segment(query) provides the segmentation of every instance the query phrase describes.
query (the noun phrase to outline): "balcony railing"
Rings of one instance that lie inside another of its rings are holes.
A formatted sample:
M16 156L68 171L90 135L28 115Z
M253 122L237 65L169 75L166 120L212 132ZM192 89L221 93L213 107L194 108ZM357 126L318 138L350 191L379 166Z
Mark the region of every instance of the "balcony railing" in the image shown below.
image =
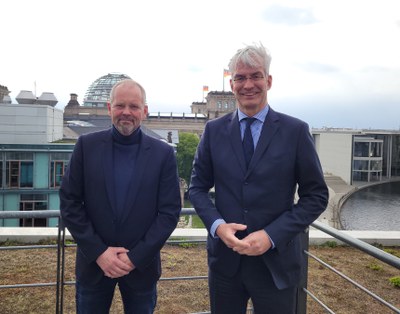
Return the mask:
M65 248L75 246L75 244L66 244L66 231L61 222L58 224L57 245L35 245L13 246L6 246L0 247L0 251L30 249L46 249L51 248L57 250L57 267L56 282L25 284L0 285L0 289L25 288L30 288L48 286L54 286L56 291L56 304L55 313L63 313L64 297L64 290L65 286L74 284L74 281L64 281L65 269ZM304 255L307 265L303 274L303 279L298 290L297 314L305 314L307 310L307 295L322 307L326 313L334 313L329 307L316 297L314 293L307 288L308 275L308 259L312 258L325 267L352 284L387 308L395 313L400 313L400 309L386 301L381 297L372 292L354 280L345 275L313 254L309 252L309 236L307 229L302 235L302 239L304 250ZM399 258L371 245L359 240L318 221L315 221L312 226L340 241L369 255L395 268L400 269L400 258ZM44 211L0 211L0 219L49 218L58 218L60 222L60 212L57 210L48 210ZM181 277L160 278L161 281L190 280L202 280L207 279L207 276L187 276ZM169 240L168 243L192 243L205 242L205 240ZM186 208L182 210L181 215L196 215L195 210ZM250 308L249 313L253 313Z

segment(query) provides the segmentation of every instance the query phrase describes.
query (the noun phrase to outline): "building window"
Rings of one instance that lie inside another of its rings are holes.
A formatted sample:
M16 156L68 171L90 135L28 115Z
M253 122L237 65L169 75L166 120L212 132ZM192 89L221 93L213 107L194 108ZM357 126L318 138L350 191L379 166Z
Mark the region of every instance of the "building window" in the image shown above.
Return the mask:
M62 161L52 161L51 164L51 172L50 183L50 187L54 188L55 187L60 187L62 178L64 174L66 167L66 163Z
M6 161L6 186L10 188L28 188L33 187L33 161L17 161Z
M43 194L22 194L20 197L20 211L28 211L43 210L47 210L48 204L48 200L47 195ZM47 218L21 218L20 221L20 227L47 227Z
M367 142L355 142L354 152L354 156L357 157L368 157L369 153L369 143Z
M50 187L52 188L56 188L61 186L61 181L67 167L68 161L71 155L71 153L52 153L50 156Z
M383 153L383 140L373 138L365 137L354 138L353 170L353 181L382 181Z
M3 188L3 162L4 161L0 160L0 188Z
M6 154L6 180L5 187L10 188L33 188L33 153L25 152L10 152Z

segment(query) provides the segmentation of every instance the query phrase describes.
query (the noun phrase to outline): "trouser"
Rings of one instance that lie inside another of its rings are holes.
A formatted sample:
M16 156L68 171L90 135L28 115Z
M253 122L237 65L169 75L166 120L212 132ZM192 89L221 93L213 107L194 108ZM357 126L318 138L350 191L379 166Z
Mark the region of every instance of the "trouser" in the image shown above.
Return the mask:
M242 314L246 313L247 304L250 298L253 305L254 313L259 314L291 314L295 313L296 296L297 288L295 287L279 290L275 285L268 269L265 265L261 257L242 256L239 270L235 276L231 277L226 277L209 269L209 283L210 297L211 313L216 314Z
M116 279L111 279L107 277L103 277L99 283L92 285L83 284L77 281L76 286L76 306L78 314L107 314L109 313L113 298L116 285L118 284L124 307L124 312L127 314L152 314L155 308L157 299L157 293L156 284L147 289L134 289L128 286L124 281Z

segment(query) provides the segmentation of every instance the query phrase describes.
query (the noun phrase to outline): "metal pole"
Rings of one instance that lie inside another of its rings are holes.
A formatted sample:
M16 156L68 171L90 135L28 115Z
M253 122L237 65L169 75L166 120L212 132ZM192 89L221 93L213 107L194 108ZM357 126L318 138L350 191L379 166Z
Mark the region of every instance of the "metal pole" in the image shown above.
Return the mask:
M297 291L297 295L296 314L306 314L307 310L307 294L306 292L308 280L308 256L304 253L302 256L303 262L303 266L300 283ZM309 251L309 228L305 229L300 235L302 252Z
M61 232L60 219L58 219L58 226L57 245L57 265L56 284L56 314L59 314L60 312L60 272L61 258L61 254L60 250L61 250L60 246L61 240Z
M60 314L64 313L63 312L64 293L65 279L65 226L63 225L61 217L60 218L60 223L62 230L62 235L61 242L60 247L61 245L61 277L60 286L61 290L60 301Z

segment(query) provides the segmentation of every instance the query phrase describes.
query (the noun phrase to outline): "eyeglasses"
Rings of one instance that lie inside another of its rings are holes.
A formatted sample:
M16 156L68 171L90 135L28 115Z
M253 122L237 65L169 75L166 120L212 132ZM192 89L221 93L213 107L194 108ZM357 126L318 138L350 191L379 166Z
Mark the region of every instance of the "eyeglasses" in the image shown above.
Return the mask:
M261 73L256 73L249 76L250 77L240 75L236 75L233 79L234 82L237 83L245 83L248 79L254 82L256 82L264 79L265 78L263 74Z

